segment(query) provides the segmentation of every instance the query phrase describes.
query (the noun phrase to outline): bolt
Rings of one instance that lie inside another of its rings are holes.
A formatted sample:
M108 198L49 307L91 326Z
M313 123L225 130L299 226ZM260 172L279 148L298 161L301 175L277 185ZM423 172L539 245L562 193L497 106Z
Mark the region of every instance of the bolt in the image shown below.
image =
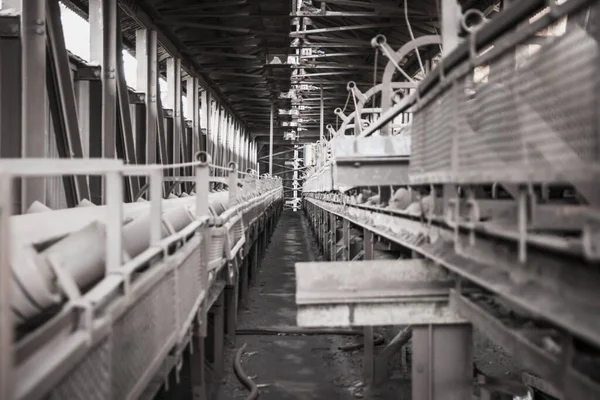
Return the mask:
M44 25L44 21L42 19L38 19L34 22L38 25L42 26Z
M353 164L355 168L359 168L360 167L360 163L358 162L356 162Z
M40 35L44 34L44 29L40 27L35 29L36 34Z
M10 25L10 32L13 33L17 33L19 30L19 26L15 24L14 25Z

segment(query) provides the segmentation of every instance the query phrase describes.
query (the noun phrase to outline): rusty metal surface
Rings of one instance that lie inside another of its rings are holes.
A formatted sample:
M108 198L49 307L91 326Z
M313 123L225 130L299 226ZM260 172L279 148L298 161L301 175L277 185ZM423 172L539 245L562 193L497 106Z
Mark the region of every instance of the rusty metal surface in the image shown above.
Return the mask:
M296 302L299 307L297 321L300 326L357 326L400 325L430 323L454 323L464 321L449 309L447 304L449 289L454 284L442 270L435 266L428 266L425 260L403 260L399 261L382 260L368 262L368 266L363 262L329 262L326 266L322 263L296 263Z

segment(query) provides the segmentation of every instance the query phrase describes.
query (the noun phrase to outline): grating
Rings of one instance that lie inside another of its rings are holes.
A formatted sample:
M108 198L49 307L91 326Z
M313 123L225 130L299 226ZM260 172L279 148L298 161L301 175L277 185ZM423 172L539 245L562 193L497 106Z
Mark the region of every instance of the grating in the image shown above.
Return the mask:
M48 396L48 400L109 400L113 398L111 395L111 338L107 335L95 348L91 350L81 362L73 369L63 381L58 384Z
M177 279L178 281L178 301L179 321L183 322L188 321L191 314L197 310L193 309L196 304L199 297L202 293L201 262L201 246L199 240L192 240L185 245L189 248L193 246L193 249L187 251L188 254L178 267ZM190 327L184 326L180 326L180 334L185 331ZM179 251L186 251L184 249Z
M519 183L540 182L573 183L585 193L584 181L590 182L600 169L600 137L597 132L599 96L599 49L594 26L582 15L568 16L565 29L545 29L498 54L485 65L469 68L469 73L457 78L431 98L422 102L414 117L410 178L415 183L464 183L503 182ZM588 14L590 10L585 9L581 14Z
M149 368L158 367L157 363L161 362L160 353L164 346L168 344L176 332L175 281L174 271L171 271L152 287L125 313L113 324L113 347L112 360L113 382L113 398L118 399L127 398L133 388Z

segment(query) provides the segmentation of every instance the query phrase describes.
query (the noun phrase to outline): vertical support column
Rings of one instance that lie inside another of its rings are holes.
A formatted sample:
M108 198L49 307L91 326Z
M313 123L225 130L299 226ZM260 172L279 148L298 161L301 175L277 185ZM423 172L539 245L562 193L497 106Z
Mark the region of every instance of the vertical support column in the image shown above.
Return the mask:
M330 255L330 261L337 261L337 228L336 230L337 222L336 214L330 213L329 224L330 234L328 235L328 239Z
M223 142L222 135L223 124L222 115L222 111L219 105L215 101L215 147L214 151L215 155L214 159L216 165L222 166L222 152L221 150ZM220 175L220 170L215 172Z
M101 66L102 94L102 114L100 138L89 138L93 143L101 143L101 158L115 158L116 135L117 89L116 77L117 61L117 25L118 11L117 0L89 0L90 41L90 61L97 63ZM106 202L106 185L103 185L101 193L102 202Z
M21 94L22 65L20 32L18 30L20 16L3 16L3 22L10 23L8 19L12 19L13 28L17 28L13 36L0 36L0 158L16 158L21 157L22 153L21 107L22 109ZM8 199L4 207L8 207L9 211L21 212L22 206L21 179L14 179L10 186L12 190L12 200ZM5 2L5 7L12 7L12 2ZM0 398L3 393L0 388ZM1 388L4 382L0 381ZM10 210L11 201L13 208ZM5 195L1 192L0 196Z
M374 341L373 339L374 335L374 331L372 326L368 326L363 328L364 351L363 374L365 382L372 383L375 381L375 364ZM363 261L369 261L374 259L374 236L372 232L365 228L363 228L363 244L364 254Z
M324 107L323 92L323 88L321 85L320 90L320 138L321 142L323 142L325 138L324 131Z
M188 154L191 153L191 157L187 161L192 161L195 154L203 149L201 145L200 117L199 112L199 86L198 79L190 76L188 76L187 81L187 89L186 87L187 96L188 116L191 120L191 142L187 145L192 147L188 150Z
M147 29L141 29L136 32L137 85L139 90L145 93L145 123L146 133L145 160L146 164L155 164L157 151L157 134L158 112L157 102L158 90L158 84L157 35L156 31Z
M226 335L230 344L235 345L237 318L239 287L238 277L236 275L234 282L232 286L225 286L225 295L226 317L227 318L226 325ZM238 262L237 258L231 262L237 263ZM237 269L237 265L233 267Z
M239 282L240 290L239 288L241 302L240 307L247 309L247 304L249 285L249 261L247 257L242 259L240 267L240 272L239 276L240 276Z
M13 382L13 326L11 305L11 271L10 240L10 219L12 212L12 208L13 196L12 192L13 184L10 176L2 174L0 174L0 354L3 354L0 358L0 399L9 399L13 398L12 384Z
M471 398L472 392L472 329L470 324L454 324L450 325L425 325L412 327L412 398L416 400L455 400Z
M299 153L298 149L295 145L294 148L293 155L294 159L293 168L294 168L293 173L292 190L293 188L293 210L295 213L298 209L300 200L298 195L299 183L298 178L299 178L298 174L300 166L299 157Z
M441 0L441 11L442 27L441 25L443 55L447 55L459 45L459 32L460 26L461 10L460 6L456 0Z
M118 157L123 159L126 164L137 164L135 153L135 146L132 120L131 115L128 87L126 82L122 56L124 49L122 41L120 19L117 18L117 33L116 37L117 43L117 66L116 70L117 80L118 118L119 116L118 132L119 136L117 141L118 145ZM126 191L125 196L126 200L133 201L140 188L140 185L138 176L128 176L125 181Z
M343 259L346 261L350 261L350 224L348 220L344 219L343 220Z
M212 307L211 311L213 314L213 339L214 337L213 350L214 357L213 364L213 369L218 380L223 375L224 369L224 346L225 324L225 314L224 295L222 291Z
M181 63L180 59L171 57L167 61L167 79L168 91L167 102L168 106L172 107L173 113L173 163L177 164L181 162L181 141L183 128L181 121ZM179 176L179 169L174 169L172 172L174 176Z
M77 115L77 106L74 89L60 16L60 10L58 2L47 2L47 25L49 58L47 62L51 75L47 79L51 113L54 126L54 133L57 137L57 149L61 158L83 158L83 150ZM77 205L81 199L90 199L90 194L87 177L83 176L65 176L63 179L66 198L71 207Z
M203 224L200 233L202 237L201 274L201 283L204 294L204 299L202 300L198 314L202 336L206 336L207 332L207 300L209 293L209 287L208 260L206 255L210 253L210 244L211 236L210 229L207 224ZM205 152L199 154L198 160L204 164L196 167L195 175L196 199L196 218L208 217L210 214L208 194L209 196L209 170L208 163L210 158Z
M193 399L198 400L207 400L206 382L205 359L205 347L204 338L200 334L198 329L194 329L192 339L193 352L190 355L190 368L192 392Z
M43 89L46 85L46 43L47 39L46 20L46 0L23 0L19 2L14 0L4 6L15 5L16 9L21 11L21 61L22 65L21 98L21 143L22 157L29 158L42 158L46 157L47 117L46 97ZM22 198L21 211L24 212L35 200L45 203L45 180L41 178L27 178L22 180L21 192Z
M270 119L269 152L269 174L272 175L273 173L273 147L274 125L274 103L271 104L270 113Z
M242 138L243 136L239 122L236 121L235 125L236 129L236 152L235 150L236 158L236 162L237 164L243 172L245 172L242 155L243 148L242 146L243 142Z
M201 111L200 122L200 128L203 132L202 141L200 148L208 153L212 156L211 151L211 104L210 93L205 90L203 90L201 94L200 103L201 101L200 107Z

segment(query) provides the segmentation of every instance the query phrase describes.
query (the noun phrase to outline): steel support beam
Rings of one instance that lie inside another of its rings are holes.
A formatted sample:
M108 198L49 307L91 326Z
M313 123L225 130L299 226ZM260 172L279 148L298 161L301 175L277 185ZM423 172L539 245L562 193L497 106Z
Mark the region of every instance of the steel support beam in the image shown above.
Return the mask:
M143 7L123 2L120 5L123 10L134 19L143 27L156 31L158 35L157 40L167 52L175 58L182 60L183 68L187 73L198 78L201 86L206 90L211 91L211 96L215 99L223 106L230 109L221 97L215 90L198 72L199 65L191 58L182 54L178 49L184 43L178 45L174 43L172 39L176 39L173 34L157 28L155 21L152 17L145 12ZM94 0L97 1L108 1L106 0Z
M269 174L272 175L273 173L273 146L274 124L274 110L275 106L273 102L271 105L270 114L270 123L269 144Z
M211 102L210 93L203 90L201 94L200 101L200 128L202 132L202 149L212 155L211 150L212 141L211 138L212 133L211 126Z
M11 207L13 200L13 196L12 192L13 184L10 177L4 174L0 174L0 354L3 354L0 358L0 399L9 399L13 398L13 381L15 378L15 372L13 366L14 357L13 354L13 310L11 309L12 295L12 265L13 261L10 255L10 245ZM3 85L0 89L6 89ZM4 111L3 106L0 111ZM3 52L0 56L4 56ZM0 127L4 128L4 124Z
M472 359L473 347L472 328L470 324L454 324L450 325L427 325L413 326L412 331L412 400L459 400L470 399L472 395L473 368Z
M60 16L60 8L57 2L48 1L47 6L48 48L47 74L48 95L58 154L62 158L82 158L83 154L74 89ZM68 207L74 207L83 199L91 200L87 176L63 176L64 190Z
M323 88L321 84L320 91L320 141L324 141L325 137L324 130L325 123L324 112L324 105Z
M173 112L173 135L172 139L173 151L172 159L174 164L181 163L181 142L183 129L181 121L181 63L180 59L171 57L172 58L167 59L167 107L171 108ZM178 176L180 171L176 169L172 171L174 176Z
M114 158L115 154L117 119L117 84L116 80L117 60L117 35L121 33L117 29L118 9L117 0L89 0L90 41L90 61L101 66L102 94L102 107L101 130L100 138L96 139L101 143L102 152L101 157L106 158ZM101 194L102 202L106 202L106 193L105 182L103 182Z
M332 32L336 32L356 30L367 29L383 28L390 27L395 27L399 24L396 22L387 22L383 23L379 23L356 25L349 25L316 29L293 32L290 33L290 37L302 37L306 35L327 33ZM323 46L328 48L328 45Z
M461 6L459 5L457 0L441 0L441 12L442 22L441 27L443 56L451 53L453 49L459 45L459 38L460 22L462 14L461 11Z
M10 8L21 13L20 35L21 39L21 148L21 156L28 158L46 158L47 122L47 109L46 96L40 95L40 88L44 88L46 84L46 43L47 39L46 20L46 0L11 0L3 2L3 8ZM28 178L22 180L21 191L21 211L23 212L36 200L45 203L45 181L41 178Z
M0 158L17 158L22 156L22 134L21 125L22 95L21 90L22 64L20 30L20 16L0 16L7 26L13 25L13 34L0 35ZM12 211L9 206L8 213L22 211L21 180L16 178L11 185L12 191ZM4 382L0 380L0 387ZM0 389L0 394L4 393Z
M124 49L122 41L120 18L117 18L117 33L116 37L117 43L117 65L116 70L118 110L118 129L119 137L117 141L117 149L120 149L119 157L125 161L125 164L137 164L133 128L129 98L129 93L125 75L122 56ZM126 188L125 199L129 201L134 201L136 195L140 189L139 176L130 176L125 178L125 186Z
M186 81L187 107L188 107L187 116L192 122L192 141L191 146L193 154L194 154L201 150L200 143L200 123L199 106L199 84L197 79L190 76L188 76Z
M157 134L158 112L157 106L158 86L158 65L157 54L158 48L157 35L156 31L148 29L141 29L136 32L137 85L139 90L145 93L145 126L146 130L145 143L145 164L155 164L157 160Z

